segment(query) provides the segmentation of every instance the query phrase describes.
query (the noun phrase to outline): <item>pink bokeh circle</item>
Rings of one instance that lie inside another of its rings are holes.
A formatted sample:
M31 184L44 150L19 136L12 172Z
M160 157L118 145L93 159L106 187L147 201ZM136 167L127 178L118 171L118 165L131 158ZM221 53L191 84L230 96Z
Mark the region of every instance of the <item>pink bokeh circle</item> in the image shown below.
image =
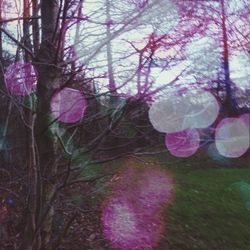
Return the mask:
M82 93L78 90L66 87L56 93L52 98L50 104L52 113L55 118L64 123L74 123L80 121L83 117L85 113L85 111L87 107L87 103Z
M159 170L161 169L156 169L148 168L143 171L140 175L136 192L136 196L138 200L142 205L144 207L150 211L150 212L154 211L158 209L162 206L170 203L174 195L174 183L172 178L166 172ZM154 209L151 211L149 210Z
M35 91L36 90L37 80L37 74L32 64L30 63L20 62L16 62L8 67L5 74L5 83L7 88L10 92L12 95L19 96L23 96L28 95Z
M170 153L174 156L179 157L183 157L183 158L191 156L198 150L200 142L200 137L198 131L195 129L187 129L185 130L180 132L168 134L166 134L165 139L165 144Z
M158 243L163 231L163 225L161 216L155 215L150 216L143 210L134 203L130 200L124 196L118 195L120 196L114 196L109 199L104 206L102 210L102 214L101 219L104 236L110 241L113 246L119 249L126 250L150 249Z
M112 183L112 188L115 193L122 195L132 200L142 208L147 210L151 213L155 211L160 209L161 207L170 203L174 197L174 182L172 176L167 172L157 167L135 168L137 167L127 167L119 176L118 182Z

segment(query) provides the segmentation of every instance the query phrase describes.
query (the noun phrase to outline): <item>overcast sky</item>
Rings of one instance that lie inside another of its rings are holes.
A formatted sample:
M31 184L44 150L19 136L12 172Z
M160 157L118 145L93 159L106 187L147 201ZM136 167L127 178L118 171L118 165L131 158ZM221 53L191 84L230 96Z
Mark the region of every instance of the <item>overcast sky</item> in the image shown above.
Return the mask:
M115 77L118 85L130 77L135 73L139 58L137 54L132 55L134 48L126 41L130 41L138 47L143 46L145 42L145 37L155 29L159 33L171 31L178 22L178 12L173 4L168 1L164 1L164 5L159 8L154 8L148 11L146 17L150 16L149 20L141 18L140 21L149 24L141 26L139 21L138 28L132 29L115 38L112 43ZM171 82L185 67L189 66L190 68L202 73L209 78L213 77L216 72L216 67L220 67L218 59L220 55L216 49L216 45L212 39L204 37L192 42L187 46L186 55L187 60L168 70L164 70L154 67L151 71L151 76L155 83L155 87ZM83 42L76 45L76 50L79 54L82 60L91 52L95 50L102 41L100 38L105 38L105 32L106 26L102 24L97 24L92 22L82 22L80 32L84 35L87 28L91 34L87 37L84 37ZM250 86L249 80L250 74L250 58L243 51L230 57L231 76L238 86L242 88L246 88ZM83 13L85 15L90 16L90 20L101 23L106 21L104 1L84 0ZM89 65L95 68L95 74L101 74L107 71L105 45L102 52L92 58ZM123 1L120 11L118 5L116 13L111 13L115 23L127 17L125 13L135 13L136 7ZM22 8L19 1L5 1L9 4L5 6L5 18L11 18L21 16ZM8 24L8 30L15 34L22 31L17 21ZM231 0L229 11L236 11L242 8L241 1L235 1ZM173 50L165 50L158 53L158 56L163 58L172 54L174 55ZM130 79L130 84L126 87L126 91L133 89L135 83L135 79ZM15 47L6 45L5 48L15 54ZM191 75L186 75L186 82L194 80ZM164 16L164 22L159 22L158 17ZM74 37L74 29L69 32L70 37ZM170 3L166 8L166 2ZM115 29L119 29L119 24ZM199 55L204 55L202 59ZM197 59L194 55L198 55Z

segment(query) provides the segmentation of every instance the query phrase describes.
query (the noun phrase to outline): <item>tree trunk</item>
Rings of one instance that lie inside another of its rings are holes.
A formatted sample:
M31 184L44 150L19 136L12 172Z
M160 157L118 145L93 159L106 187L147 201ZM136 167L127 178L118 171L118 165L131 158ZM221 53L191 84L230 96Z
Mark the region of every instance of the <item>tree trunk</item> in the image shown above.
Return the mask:
M26 48L31 48L31 42L29 29L30 25L29 23L30 13L29 0L23 0L23 34L23 42ZM29 53L28 54L26 50L24 50L24 58L26 62L29 62L31 59Z
M36 0L32 0L32 15L34 19L32 21L32 31L33 41L33 45L35 56L37 53L39 48L40 36L39 28L38 15L38 1Z
M224 0L222 0L220 1L221 5L222 23L223 47L223 62L224 78L226 93L226 98L225 103L226 107L228 110L229 114L233 114L237 113L237 104L235 100L233 91L232 86L232 81L230 75L229 57L228 40L227 30L226 23L226 16L225 5Z
M4 73L3 64L4 66L3 61L3 48L2 44L3 40L2 33L1 29L0 30L0 90L4 90ZM2 27L2 16L3 12L2 9L3 5L2 0L0 0L0 28L3 28Z
M59 1L53 0L41 0L42 42L34 64L38 73L37 96L37 100L33 123L31 127L31 137L33 140L33 144L31 148L31 156L28 168L29 177L28 175L30 189L28 197L26 216L26 225L21 250L50 250L49 244L51 239L54 210L53 202L55 197L56 187L56 182L52 177L57 173L57 140L49 132L49 128L51 120L49 117L50 109L50 99L56 89L60 87L61 71L57 66L58 62L56 60L58 42L57 39L57 34L59 23ZM33 158L37 155L37 159Z
M108 81L109 81L108 85L110 93L115 95L117 93L116 88L116 86L114 76L113 65L112 50L112 46L111 41L108 40L111 36L111 29L112 21L110 11L111 6L110 5L110 0L106 0L106 18L107 16L106 25L106 35L108 41L106 46L107 50L106 52L107 54L108 72Z
M42 223L40 230L41 236L41 250L48 250L51 237L54 212L53 200L56 192L56 181L51 178L51 177L56 175L57 171L57 142L55 137L53 137L49 131L50 121L49 117L50 109L50 100L55 90L60 87L61 79L61 71L57 66L58 62L56 61L59 43L57 34L59 25L59 1L43 0L41 5L42 23L42 43L37 58L38 79L37 100L37 116L35 128L36 140L39 158L39 167L41 180L39 180L40 184L39 190L41 195L40 205L38 208L37 212L39 224Z

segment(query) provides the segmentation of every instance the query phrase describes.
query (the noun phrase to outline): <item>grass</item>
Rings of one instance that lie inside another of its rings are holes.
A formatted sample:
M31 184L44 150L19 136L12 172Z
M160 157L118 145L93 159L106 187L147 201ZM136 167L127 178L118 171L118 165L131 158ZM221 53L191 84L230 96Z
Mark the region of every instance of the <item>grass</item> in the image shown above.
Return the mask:
M201 152L195 156L187 159L180 159L172 157L167 154L163 154L156 157L145 157L138 160L120 161L115 161L107 164L103 164L100 169L115 172L122 167L131 166L131 164L145 166L146 162L151 162L153 165L160 164L162 168L171 173L175 181L175 198L164 213L166 224L166 229L161 241L156 250L186 250L190 249L209 250L246 250L250 249L250 212L245 203L250 200L250 187L244 190L244 197L241 193L239 186L233 184L243 182L250 184L250 157L230 161L230 164L226 163L227 167L223 167L223 162L217 162L210 159ZM249 200L245 200L247 195L249 190Z
M245 207L245 202L240 195L239 191L234 189L232 186L233 183L244 180L250 183L250 169L215 169L193 170L188 171L178 168L173 172L176 182L176 197L174 201L169 207L166 212L166 233L158 249L198 249L203 250L207 249L212 250L245 250L250 249L250 211Z

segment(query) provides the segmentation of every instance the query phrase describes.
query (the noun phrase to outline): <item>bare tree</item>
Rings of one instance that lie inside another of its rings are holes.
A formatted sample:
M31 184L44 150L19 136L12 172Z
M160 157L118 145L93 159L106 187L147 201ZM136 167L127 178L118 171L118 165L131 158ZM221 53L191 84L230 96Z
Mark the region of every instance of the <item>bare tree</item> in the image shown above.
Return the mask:
M164 93L165 89L188 84L179 82L188 72L185 68L177 73L172 80L160 85L156 83L157 74L164 72L168 74L172 68L180 66L186 60L185 53L186 47L191 43L193 38L207 36L207 29L212 22L216 24L220 34L223 75L223 81L227 95L226 103L230 109L235 108L229 61L231 33L227 23L228 18L224 0L204 1L172 1L175 7L169 12L162 0L148 1L132 1L136 4L131 5L131 1L118 3L113 0L106 0L104 4L97 1L92 10L86 14L88 8L84 0L22 0L23 8L22 15L3 20L0 0L0 57L1 107L6 107L10 103L12 108L6 109L5 120L5 135L11 121L16 121L15 131L12 136L20 145L16 154L22 166L18 171L14 169L12 174L16 176L15 188L21 191L18 195L8 185L3 191L20 197L21 217L18 224L19 230L11 239L17 239L18 243L12 243L13 249L32 250L42 250L59 249L72 223L76 218L75 214L66 221L57 236L53 231L57 198L69 186L86 182L94 182L99 176L87 180L81 178L82 168L76 163L76 159L83 158L82 166L105 162L127 155L135 155L153 149L162 150L162 135L155 132L148 119L148 103ZM14 96L7 90L4 75L8 69L4 62L3 46L10 50L5 41L11 41L15 46L15 62L19 59L34 66L37 72L37 91L26 96ZM68 124L61 124L59 119L51 114L51 99L64 88L73 88L83 93L88 103L86 114L82 120ZM22 28L18 36L3 25L13 23ZM102 98L105 94L118 97L112 102L102 106ZM134 40L131 34L142 32L140 41ZM132 94L117 95L128 89L133 89ZM234 36L234 47L241 40L238 36ZM103 87L101 81L104 77L108 81ZM244 39L242 46L247 48L247 43ZM116 51L118 42L122 48ZM196 79L201 77L194 73ZM241 33L234 29L235 34ZM216 3L220 8L216 9Z

